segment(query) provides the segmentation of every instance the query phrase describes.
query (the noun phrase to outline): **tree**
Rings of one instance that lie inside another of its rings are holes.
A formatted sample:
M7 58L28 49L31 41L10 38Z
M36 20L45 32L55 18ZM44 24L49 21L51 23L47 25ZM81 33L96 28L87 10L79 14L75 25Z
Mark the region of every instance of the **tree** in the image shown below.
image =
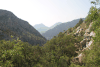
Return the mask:
M76 29L79 25L80 27L80 25L83 21L84 20L80 18L79 22L78 22L75 27Z
M94 0L96 1L91 1L91 4L95 4L95 6L100 4L99 0Z
M91 22L97 19L99 15L98 12L97 8L93 6L92 6L89 11L88 15L85 21L87 22Z

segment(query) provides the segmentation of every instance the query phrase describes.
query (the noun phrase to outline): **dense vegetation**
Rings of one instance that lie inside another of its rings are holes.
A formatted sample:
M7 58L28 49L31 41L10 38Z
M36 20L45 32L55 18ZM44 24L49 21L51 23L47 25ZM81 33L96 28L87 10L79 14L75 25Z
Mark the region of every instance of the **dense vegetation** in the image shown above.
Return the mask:
M78 42L77 43L81 41L80 36L77 40L74 36L68 35L67 36L62 33L59 33L58 37L56 38L54 38L49 41L43 46L42 47L40 46L32 46L29 44L25 42L23 42L19 40L8 41L2 40L0 42L0 65L6 67L6 66L11 67L9 66L16 67L39 67L37 66L42 67L65 67L70 65L71 64L70 62L72 57L78 55L75 52L76 48L74 46L74 42Z
M79 22L76 24L74 28L77 28L79 25L80 27L80 25L83 21L84 20L80 18Z

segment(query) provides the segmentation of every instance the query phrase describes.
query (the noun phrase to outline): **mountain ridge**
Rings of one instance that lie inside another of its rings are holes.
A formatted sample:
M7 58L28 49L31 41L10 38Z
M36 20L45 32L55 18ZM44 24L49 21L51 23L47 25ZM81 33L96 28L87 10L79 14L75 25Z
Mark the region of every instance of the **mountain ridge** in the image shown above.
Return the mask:
M12 12L5 10L0 10L0 30L4 31L2 33L2 35L5 34L4 36L6 35L7 36L8 35L7 39L9 40L10 39L10 35L11 35L15 36L16 39L16 35L18 37L20 37L18 38L25 42L27 42L34 45L39 44L39 40L34 40L38 38L42 39L41 40L40 43L41 45L44 38L44 43L46 39L32 26L26 21L23 20L14 15ZM7 37L2 37L5 39ZM30 37L29 35L30 33ZM33 39L34 37L35 39Z
M61 32L65 31L63 30L68 30L70 27L74 27L79 21L79 19L76 19L69 22L63 23L62 23L59 25L58 25L52 29L49 30L42 34L47 40L49 40L53 38L53 36L55 36ZM83 17L82 19L84 19Z
M37 30L42 34L46 32L47 30L51 29L60 24L62 23L60 22L58 22L56 23L50 27L48 27L41 23L42 24L37 24L33 26L36 30Z

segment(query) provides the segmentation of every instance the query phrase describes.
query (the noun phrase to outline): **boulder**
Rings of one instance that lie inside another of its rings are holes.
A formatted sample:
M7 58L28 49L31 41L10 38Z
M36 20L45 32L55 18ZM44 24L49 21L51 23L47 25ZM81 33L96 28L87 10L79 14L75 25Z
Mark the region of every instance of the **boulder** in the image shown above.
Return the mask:
M86 33L90 33L90 30L88 29L85 30Z
M83 49L83 47L86 47L86 39L83 39L80 43L81 48Z
M90 34L90 36L95 37L95 33L92 31Z
M94 42L92 41L91 41L87 43L86 46L86 47L90 48L88 47Z
M78 59L79 57L79 63L82 63L82 54L83 53L79 54Z
M79 27L81 26L77 27L77 30L81 28Z

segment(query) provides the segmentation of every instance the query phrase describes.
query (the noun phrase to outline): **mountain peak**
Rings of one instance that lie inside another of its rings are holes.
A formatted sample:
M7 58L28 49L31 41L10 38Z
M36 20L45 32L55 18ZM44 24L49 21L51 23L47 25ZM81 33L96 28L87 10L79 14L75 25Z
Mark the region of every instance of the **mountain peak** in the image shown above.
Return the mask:
M4 32L0 33L0 36L2 33L2 37L3 36L1 40L4 39L10 40L8 39L10 39L10 35L13 35L16 39L16 37L20 37L18 38L24 42L27 42L33 45L39 44L43 44L41 43L45 42L46 39L35 29L33 29L35 28L30 25L29 24L28 22L21 19L20 19L13 14L12 12L5 10L0 9L0 30ZM38 37L40 40L37 40Z
M48 26L46 26L42 23L41 23L39 24L34 25L35 28L46 27Z
M14 15L11 11L0 9L0 16L7 14L13 14Z

